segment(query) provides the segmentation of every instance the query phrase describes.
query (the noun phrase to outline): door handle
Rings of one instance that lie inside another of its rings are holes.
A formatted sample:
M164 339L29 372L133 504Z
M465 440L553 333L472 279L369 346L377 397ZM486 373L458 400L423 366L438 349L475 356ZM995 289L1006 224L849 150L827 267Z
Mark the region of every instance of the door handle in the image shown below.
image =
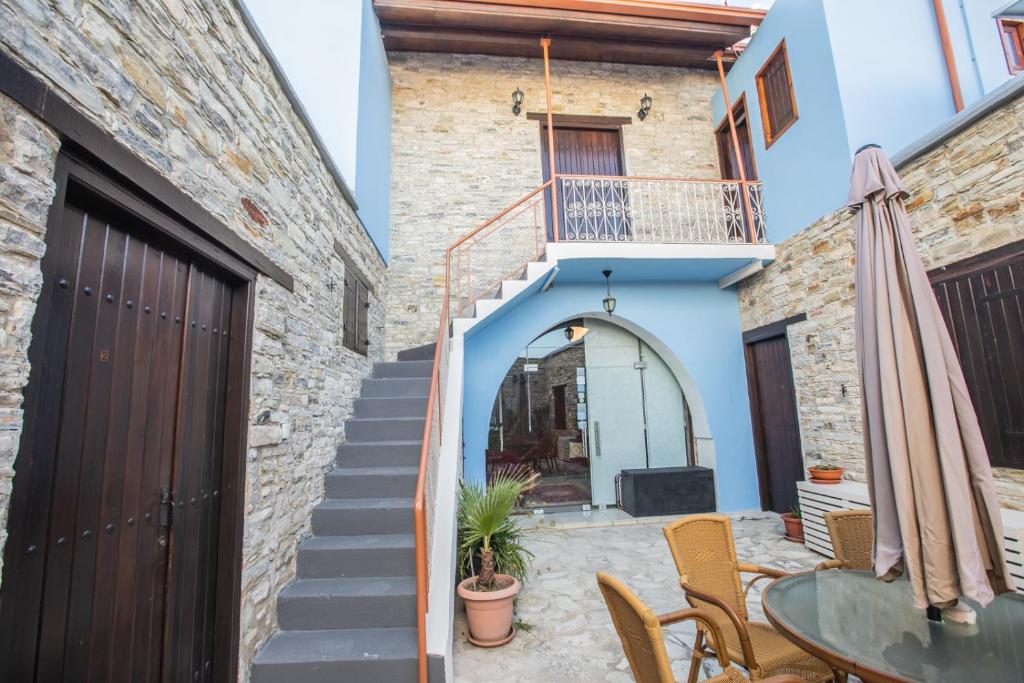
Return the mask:
M598 421L594 421L594 429L595 451L595 455L599 458L601 454L600 425Z
M173 517L173 503L169 489L169 487L165 486L160 489L158 520L158 544L162 547L166 547L167 543L167 535L171 526Z

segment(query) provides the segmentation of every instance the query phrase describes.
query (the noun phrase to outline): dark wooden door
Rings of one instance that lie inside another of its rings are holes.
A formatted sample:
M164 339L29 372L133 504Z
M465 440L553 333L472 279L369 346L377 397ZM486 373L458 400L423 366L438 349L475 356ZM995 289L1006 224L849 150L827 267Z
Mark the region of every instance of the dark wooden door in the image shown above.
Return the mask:
M803 480L803 466L793 378L788 341L785 334L748 343L746 348L751 405L760 485L763 507L776 512L789 512L797 503L796 482Z
M931 273L933 289L954 342L981 428L991 462L995 466L1024 468L1024 242L1007 247Z
M629 234L629 219L628 190L624 183L613 178L625 175L620 129L594 129L559 127L554 128L555 160L556 174L563 175L600 176L604 178L591 180L564 180L558 187L560 210L560 238L571 240L609 240L626 239ZM542 125L542 157L544 182L549 179L547 127ZM550 217L550 194L548 204Z
M46 317L32 330L44 347L35 357L43 369L19 454L0 602L0 670L13 681L160 681L211 680L226 380L232 288L222 278L143 230L130 216L69 199L44 261L45 285L37 315Z
M740 149L743 159L743 166L747 181L752 181L758 179L753 154L748 117L746 111L746 100L743 96L734 106L733 112ZM716 144L718 149L721 175L723 179L740 179L739 169L728 119L726 118L719 126L716 132Z

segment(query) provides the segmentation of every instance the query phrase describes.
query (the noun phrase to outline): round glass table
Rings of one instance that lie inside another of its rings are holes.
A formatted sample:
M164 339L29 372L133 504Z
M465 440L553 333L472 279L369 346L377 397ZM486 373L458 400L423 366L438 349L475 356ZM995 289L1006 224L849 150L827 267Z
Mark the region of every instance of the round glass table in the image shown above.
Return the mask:
M986 608L971 604L977 613L977 624L969 625L928 621L924 611L913 607L909 582L900 579L886 584L865 571L829 570L796 574L773 582L761 595L766 617L782 635L832 666L857 676L867 683L881 682L972 683L1007 683L1024 681L1024 596L1012 593L999 596Z

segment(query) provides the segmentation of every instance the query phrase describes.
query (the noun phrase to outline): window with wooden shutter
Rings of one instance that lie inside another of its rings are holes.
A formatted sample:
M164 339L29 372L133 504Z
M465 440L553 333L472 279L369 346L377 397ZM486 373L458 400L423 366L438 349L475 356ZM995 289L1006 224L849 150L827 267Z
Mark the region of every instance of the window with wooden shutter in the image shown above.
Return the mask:
M343 346L363 355L367 354L369 343L368 332L369 328L368 321L370 292L367 285L352 273L346 273L343 306Z
M766 148L771 146L798 118L797 108L785 42L782 41L757 74L756 81Z
M1024 70L1024 23L1000 18L998 22L1001 34L1002 42L1008 68L1011 74L1017 74Z

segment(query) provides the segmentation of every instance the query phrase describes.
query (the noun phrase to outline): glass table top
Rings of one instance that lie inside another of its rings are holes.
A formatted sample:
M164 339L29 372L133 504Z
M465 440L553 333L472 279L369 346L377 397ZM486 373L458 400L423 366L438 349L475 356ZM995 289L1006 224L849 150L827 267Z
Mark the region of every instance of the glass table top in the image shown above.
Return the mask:
M765 610L782 629L871 670L912 681L931 683L1004 683L1024 681L1024 596L1010 593L999 596L986 608L967 602L977 613L977 623L973 625L929 622L924 611L913 607L909 582L903 579L884 584L866 571L827 570L802 573L778 580L765 590L762 597Z

